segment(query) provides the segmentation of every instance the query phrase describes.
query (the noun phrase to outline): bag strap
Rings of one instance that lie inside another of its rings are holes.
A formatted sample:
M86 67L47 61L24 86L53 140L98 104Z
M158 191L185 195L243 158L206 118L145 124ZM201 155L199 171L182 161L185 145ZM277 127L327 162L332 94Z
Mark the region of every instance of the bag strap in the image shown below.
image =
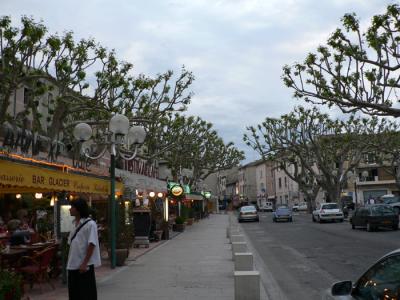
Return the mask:
M89 218L88 220L87 220L78 227L74 233L74 234L71 239L70 243L72 243L72 242L82 227L89 222L93 220Z

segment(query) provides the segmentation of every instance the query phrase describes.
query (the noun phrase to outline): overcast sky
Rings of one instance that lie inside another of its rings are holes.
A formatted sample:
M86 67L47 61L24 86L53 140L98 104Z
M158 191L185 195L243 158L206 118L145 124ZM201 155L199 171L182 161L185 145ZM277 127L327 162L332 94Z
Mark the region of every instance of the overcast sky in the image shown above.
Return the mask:
M51 32L73 31L76 39L92 37L105 47L115 49L119 58L133 63L135 74L143 73L152 76L170 69L178 73L182 65L194 73L196 79L192 87L194 94L188 113L199 116L212 123L226 142L233 141L238 147L246 152L247 162L257 159L257 154L243 144L242 137L246 126L258 124L266 117L277 117L290 111L299 101L292 99L292 91L284 87L281 78L282 66L303 60L307 54L325 41L333 30L340 25L340 18L346 13L355 11L365 25L374 14L383 13L387 5L399 1L373 0L153 0L112 0L107 1L83 0L0 0L0 15L10 15L17 25L21 15L33 16L37 20L42 19Z

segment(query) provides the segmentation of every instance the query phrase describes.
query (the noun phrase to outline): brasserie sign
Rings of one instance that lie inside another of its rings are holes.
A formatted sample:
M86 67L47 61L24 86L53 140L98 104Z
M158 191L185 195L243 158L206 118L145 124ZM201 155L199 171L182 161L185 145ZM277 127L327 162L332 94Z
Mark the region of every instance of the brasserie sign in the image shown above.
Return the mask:
M82 193L109 194L110 192L110 184L109 180L93 177L74 174L33 166L21 164L4 160L0 160L0 184L20 187L41 189L45 192L46 190L55 191L66 191Z

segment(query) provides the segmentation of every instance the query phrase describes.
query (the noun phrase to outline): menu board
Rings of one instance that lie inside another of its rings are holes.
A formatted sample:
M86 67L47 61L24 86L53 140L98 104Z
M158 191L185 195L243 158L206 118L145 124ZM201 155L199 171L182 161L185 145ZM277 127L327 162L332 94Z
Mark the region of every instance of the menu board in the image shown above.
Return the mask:
M67 233L73 230L73 223L74 217L70 215L70 205L61 205L60 208L60 232L63 233Z

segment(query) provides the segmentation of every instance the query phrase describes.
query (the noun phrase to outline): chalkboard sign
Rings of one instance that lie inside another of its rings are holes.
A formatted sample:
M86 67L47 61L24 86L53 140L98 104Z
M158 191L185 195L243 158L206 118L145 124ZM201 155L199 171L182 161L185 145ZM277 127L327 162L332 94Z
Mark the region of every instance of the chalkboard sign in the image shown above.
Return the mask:
M151 225L151 215L149 210L134 210L133 212L133 216L134 228L135 236L142 236L149 237L150 233Z

